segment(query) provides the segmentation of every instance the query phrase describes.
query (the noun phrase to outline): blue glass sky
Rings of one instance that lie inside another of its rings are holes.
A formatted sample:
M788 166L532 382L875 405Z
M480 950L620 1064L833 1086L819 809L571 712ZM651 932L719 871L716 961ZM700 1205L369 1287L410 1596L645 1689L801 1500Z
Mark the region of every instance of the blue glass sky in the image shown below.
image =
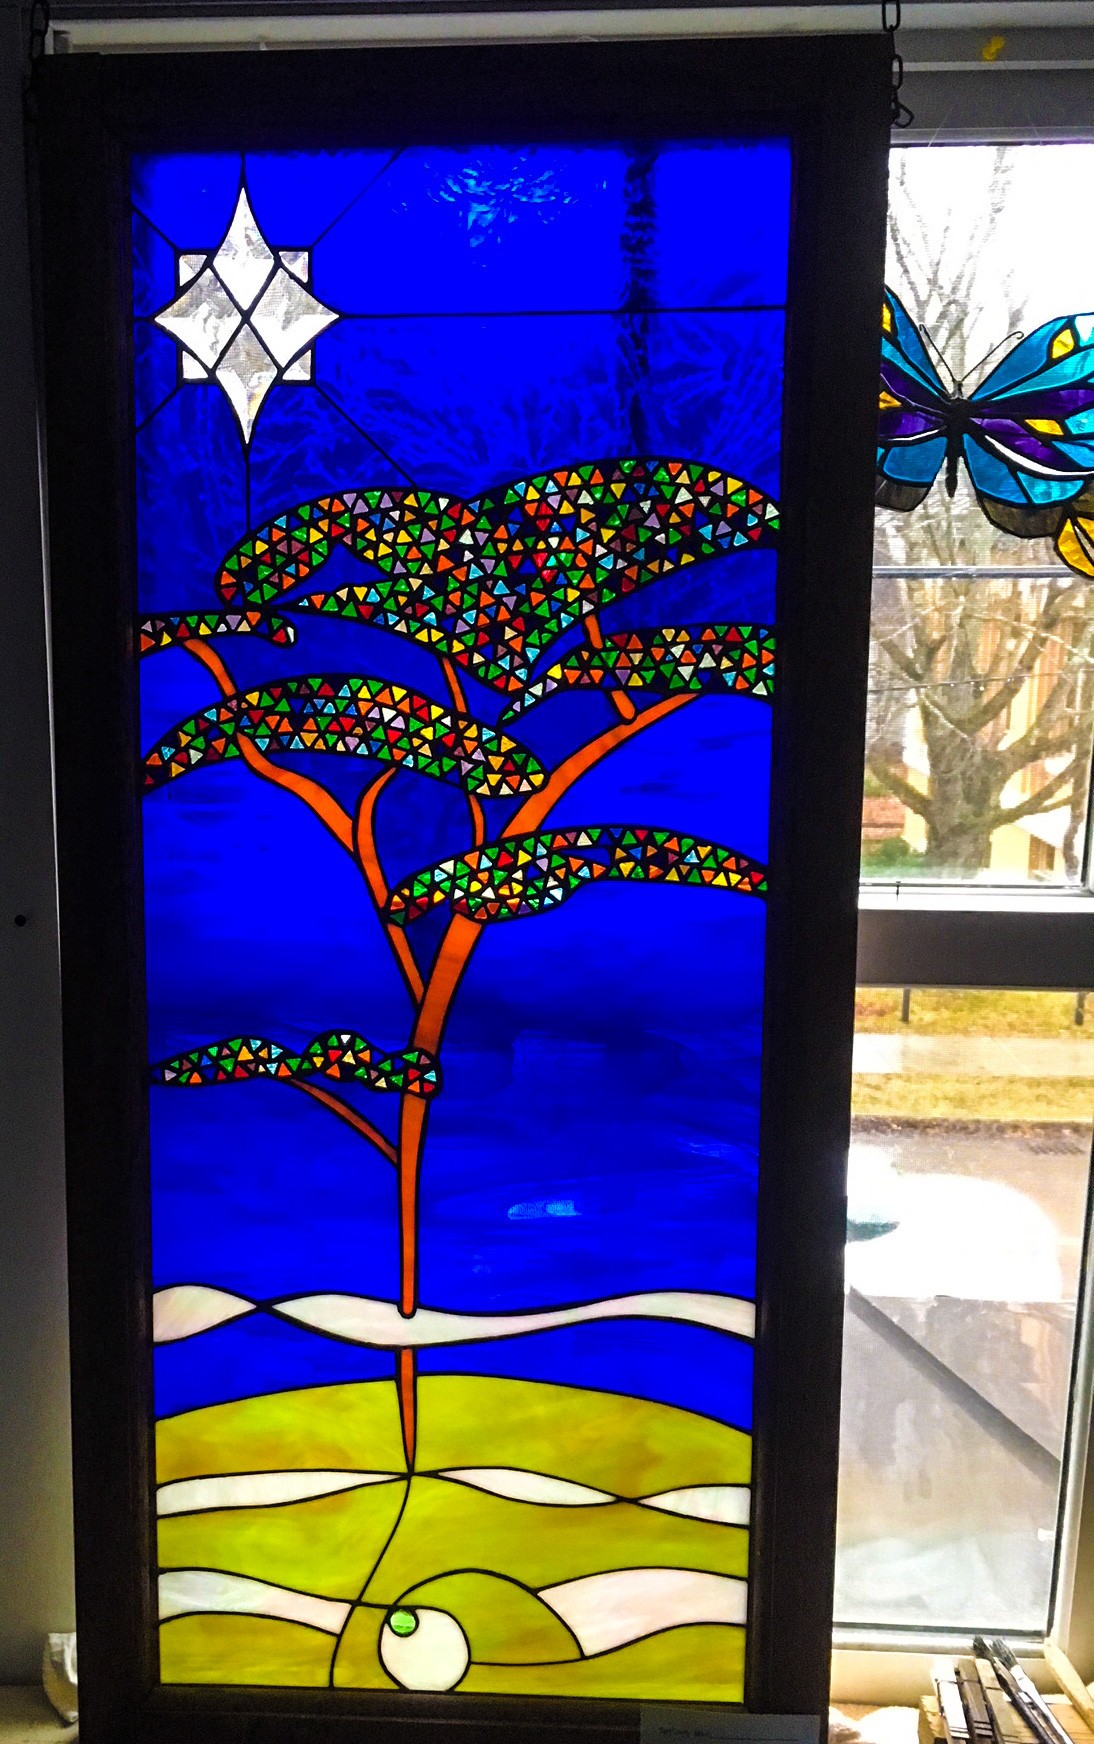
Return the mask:
M182 155L137 161L133 179L139 586L143 610L216 609L215 567L252 522L332 489L407 481L469 496L506 479L599 457L651 453L709 462L778 495L789 175L787 147L772 143L674 145L639 156L622 146L250 156L244 170L255 217L272 246L311 249L311 289L341 317L316 341L313 382L272 388L245 450L226 397L214 383L179 383L176 345L149 318L177 295L175 250L214 250L228 226L244 173L239 157ZM580 893L553 914L490 928L472 961L450 1023L422 1178L422 1301L453 1310L523 1309L661 1287L752 1294L764 926L762 904L716 891L609 885ZM352 1027L387 1048L405 1044L413 1013L350 859L299 802L234 763L197 771L144 802L150 1058L244 1031L298 1044L324 1028ZM285 1085L151 1091L155 1285L201 1281L261 1300L326 1289L392 1297L398 1288L394 1172L347 1128ZM575 785L550 822L667 824L766 857L771 714L753 699L705 697L636 740ZM692 1328L630 1320L433 1353L428 1365L617 1387L746 1423L750 1412L749 1352L736 1341ZM158 1400L165 1412L252 1392L390 1372L390 1361L257 1316L158 1354ZM291 650L244 638L216 644L238 683L322 670L381 674L445 698L434 657L406 639L363 627L303 619ZM604 625L774 620L774 559L764 552L701 562L604 611ZM458 791L404 772L380 801L380 847L390 880L467 845L467 812ZM141 674L144 741L216 697L210 676L179 649L145 661ZM578 693L543 704L510 729L550 764L609 722L604 698ZM350 803L377 765L316 756L292 760ZM391 1134L397 1099L360 1092L357 1104ZM364 578L360 566L338 552L322 576L331 587ZM469 708L494 721L499 699L468 679ZM703 218L718 187L732 220L713 229ZM436 940L431 919L411 939Z

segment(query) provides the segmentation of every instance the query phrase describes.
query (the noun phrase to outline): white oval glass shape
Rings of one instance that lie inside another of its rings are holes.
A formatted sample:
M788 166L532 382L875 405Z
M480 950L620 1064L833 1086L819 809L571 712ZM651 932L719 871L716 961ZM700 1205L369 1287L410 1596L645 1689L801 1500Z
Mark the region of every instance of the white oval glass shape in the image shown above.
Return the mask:
M168 1286L156 1292L153 1298L153 1337L156 1344L171 1342L211 1329L253 1311L253 1303L230 1292L199 1284Z
M618 1500L614 1495L588 1486L544 1474L509 1467L483 1468L455 1468L442 1471L437 1475L502 1497L535 1503L562 1506L583 1506L600 1505Z
M724 1623L743 1625L746 1620L747 1584L743 1579L687 1569L647 1567L608 1571L540 1589L539 1596L571 1629L585 1655L598 1654L654 1633L690 1623Z
M159 1615L162 1620L197 1612L237 1613L271 1617L304 1624L337 1636L347 1620L351 1608L349 1604L246 1577L209 1569L179 1569L166 1572L159 1577Z
M750 1488L746 1485L703 1485L680 1488L641 1498L641 1505L687 1517L740 1526L748 1526L750 1517Z
M161 1517L207 1510L246 1507L262 1507L309 1499L373 1484L393 1481L396 1474L325 1470L292 1470L220 1475L173 1481L160 1486L157 1495L157 1512Z
M451 1614L431 1607L394 1607L381 1628L379 1651L382 1664L391 1677L405 1689L417 1691L445 1691L454 1688L466 1672L470 1659L470 1647L461 1626ZM414 1627L409 1633L397 1633L392 1620L414 1619Z

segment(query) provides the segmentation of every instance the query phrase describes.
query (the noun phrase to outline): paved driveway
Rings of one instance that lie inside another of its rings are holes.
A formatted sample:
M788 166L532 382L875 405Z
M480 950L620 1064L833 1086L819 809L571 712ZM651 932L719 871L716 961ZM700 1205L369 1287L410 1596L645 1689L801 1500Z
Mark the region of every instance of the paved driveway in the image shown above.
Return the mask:
M848 1247L837 1618L843 1622L1044 1627L1050 1576L1090 1141L1090 1133L1071 1127L890 1123L858 1122L852 1154L851 1216L856 1185L895 1227ZM871 1042L933 1042L935 1038L873 1037Z

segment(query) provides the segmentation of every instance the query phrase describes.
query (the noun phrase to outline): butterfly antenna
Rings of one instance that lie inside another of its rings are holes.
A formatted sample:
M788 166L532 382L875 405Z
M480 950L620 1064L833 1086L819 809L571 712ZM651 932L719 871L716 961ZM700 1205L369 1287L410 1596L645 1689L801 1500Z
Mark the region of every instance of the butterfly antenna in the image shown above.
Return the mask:
M1002 339L977 363L969 368L959 380L955 378L958 389L963 389L964 383L969 377L974 375L985 367L997 353L1012 342L1022 340L1025 336L1023 330L1014 330Z
M918 328L919 335L935 356L937 360L950 378L955 391L959 391L961 384L951 367L945 355L926 326L921 323Z

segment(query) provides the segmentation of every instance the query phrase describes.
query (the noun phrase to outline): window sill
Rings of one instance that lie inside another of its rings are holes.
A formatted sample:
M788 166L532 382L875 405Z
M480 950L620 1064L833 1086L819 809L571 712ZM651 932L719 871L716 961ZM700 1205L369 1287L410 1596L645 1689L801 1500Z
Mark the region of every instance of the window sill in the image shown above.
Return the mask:
M871 912L998 913L1033 915L1094 915L1094 891L1089 889L975 884L935 884L925 880L887 881L878 879L862 882L859 892L859 910Z
M912 887L904 884L861 888L859 904L858 981L866 986L1017 987L1079 991L1094 988L1094 893L1087 891L1010 890L1005 887Z
M927 1636L904 1649L890 1646L841 1645L837 1629L832 1659L831 1703L838 1706L845 1703L917 1707L922 1696L931 1690L931 1672L939 1656L950 1657L971 1651L969 1634L940 1634L930 1638L930 1646L925 1645ZM1058 1688L1043 1657L1021 1655L1021 1663L1037 1686L1048 1696L1058 1697Z
M64 1744L77 1738L77 1725L66 1726L58 1718L40 1690L33 1686L0 1686L0 1744Z

